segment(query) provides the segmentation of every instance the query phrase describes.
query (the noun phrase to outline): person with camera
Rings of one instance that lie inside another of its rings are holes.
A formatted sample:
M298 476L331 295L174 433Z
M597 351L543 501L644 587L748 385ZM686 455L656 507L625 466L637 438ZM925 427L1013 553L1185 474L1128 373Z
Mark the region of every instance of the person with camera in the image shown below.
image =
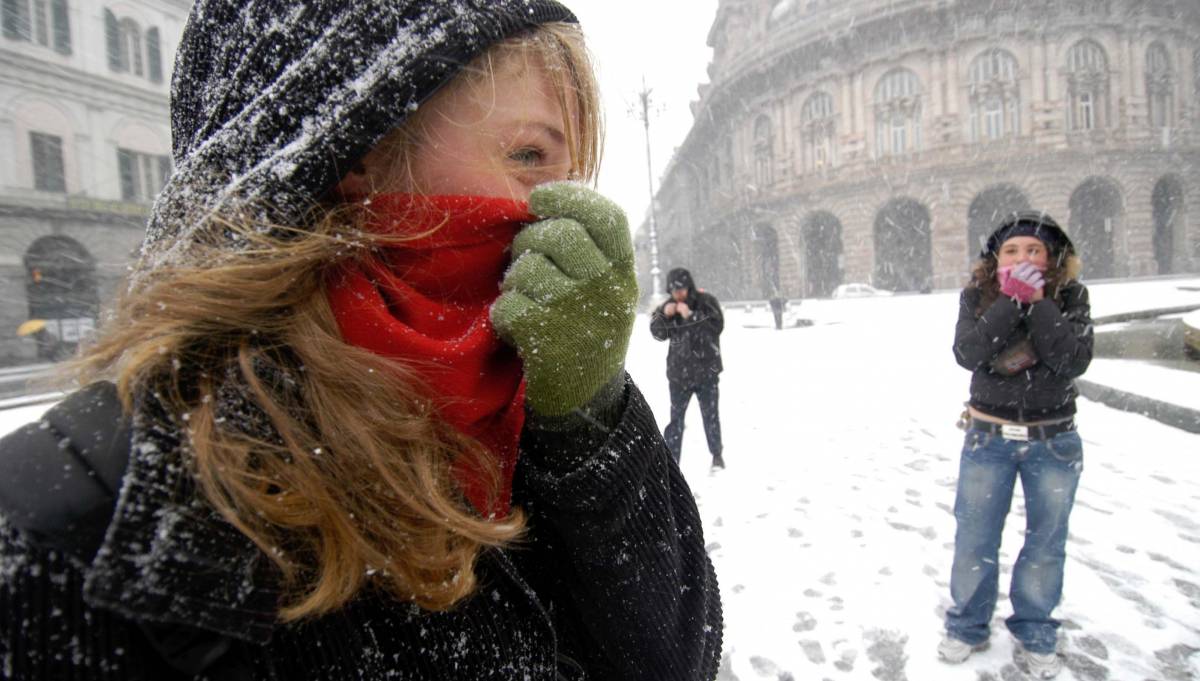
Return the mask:
M672 296L655 310L651 319L651 333L656 340L670 342L667 360L667 371L671 401L670 420L664 432L664 438L676 462L680 460L685 416L693 394L698 398L713 469L725 469L718 405L719 399L719 375L723 369L720 346L720 336L724 327L723 313L715 296L697 289L688 270L678 267L668 272L667 291Z

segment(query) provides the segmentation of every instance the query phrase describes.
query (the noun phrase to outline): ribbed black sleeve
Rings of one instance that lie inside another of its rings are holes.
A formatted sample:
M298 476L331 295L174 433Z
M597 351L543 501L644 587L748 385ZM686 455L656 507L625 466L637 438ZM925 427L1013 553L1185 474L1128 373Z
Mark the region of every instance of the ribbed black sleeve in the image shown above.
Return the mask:
M56 551L42 550L28 542L15 530L0 518L0 678L26 681L55 680L133 681L170 679L170 674L147 649L147 643L136 626L110 613L89 607L82 599L82 573L75 564Z
M524 457L518 469L518 500L530 515L530 535L526 548L512 552L551 612L560 641L560 651L585 666L591 679L696 681L715 678L722 641L722 613L715 573L705 552L700 518L690 490L664 445L650 409L631 381L625 410L619 423L596 453L569 473L545 458L554 452L540 451Z

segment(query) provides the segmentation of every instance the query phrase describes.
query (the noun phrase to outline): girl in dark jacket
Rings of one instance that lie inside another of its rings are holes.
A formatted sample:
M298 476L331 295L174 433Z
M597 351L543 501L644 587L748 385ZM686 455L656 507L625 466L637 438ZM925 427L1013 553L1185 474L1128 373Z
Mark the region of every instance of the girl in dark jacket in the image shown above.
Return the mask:
M1062 666L1056 654L1057 621L1049 617L1061 598L1068 520L1082 468L1082 445L1074 422L1076 390L1072 380L1084 373L1092 358L1092 327L1087 289L1076 280L1081 266L1070 239L1048 215L1030 212L1012 215L991 235L973 270L972 281L962 290L954 348L958 363L973 373L965 422L967 433L961 457L955 508L957 527L951 583L952 606L946 614L946 636L938 650L945 662L960 663L987 642L998 591L1000 542L1016 478L1020 477L1026 501L1025 542L1014 566L1010 594L1014 613L1005 622L1020 644L1019 653L1034 677L1051 679Z
M632 249L626 220L616 206L568 178L591 178L599 158L598 105L592 73L573 14L553 0L339 1L201 0L194 5L178 53L171 95L175 171L157 202L131 283L100 338L78 363L85 388L0 445L0 675L22 679L712 679L720 652L722 609L693 498L657 432L649 408L622 368L637 301Z

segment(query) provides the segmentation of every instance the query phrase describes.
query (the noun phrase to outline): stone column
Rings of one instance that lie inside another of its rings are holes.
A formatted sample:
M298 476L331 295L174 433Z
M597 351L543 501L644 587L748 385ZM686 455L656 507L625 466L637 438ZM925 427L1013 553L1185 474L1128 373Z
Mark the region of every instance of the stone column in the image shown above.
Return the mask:
M1182 178L1184 195L1183 218L1177 228L1186 235L1182 245L1185 260L1180 262L1181 271L1200 272L1200 180L1195 179L1200 177L1200 161L1193 161L1184 164Z
M8 155L14 155L19 148L17 127L10 116L0 116L0 147L9 149ZM0 164L0 187L16 187L18 183L17 174L17 166L23 163L23 159L13 159L14 162Z
M1046 94L1045 53L1044 46L1036 40L1026 45L1024 51L1028 59L1028 80L1029 88L1027 93L1022 87L1021 98L1022 102L1021 111L1022 119L1021 134L1034 134L1038 117L1037 113L1041 104L1045 103L1047 98Z
M963 264L966 260L965 255L967 232L964 217L967 213L967 207L956 205L951 199L954 193L951 179L942 178L940 191L934 196L926 196L930 199L926 204L930 211L933 279L933 287L940 289L958 287L964 278Z
M1124 186L1123 213L1119 218L1112 235L1114 243L1114 275L1119 276L1147 276L1159 273L1153 246L1154 222L1151 196L1154 180L1150 180L1150 191L1143 186ZM1150 176L1142 173L1130 173L1141 185L1145 185ZM1165 159L1155 154L1148 163L1156 165Z

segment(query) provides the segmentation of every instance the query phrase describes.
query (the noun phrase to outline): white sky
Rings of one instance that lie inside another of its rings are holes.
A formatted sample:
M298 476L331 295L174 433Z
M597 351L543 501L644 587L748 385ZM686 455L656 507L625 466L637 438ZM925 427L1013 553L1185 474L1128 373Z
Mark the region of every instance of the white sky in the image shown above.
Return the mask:
M718 0L563 0L578 15L596 63L605 110L607 134L604 159L599 179L599 190L625 208L634 229L640 224L649 204L644 128L634 112L643 77L659 107L650 124L655 188L675 149L683 140L693 123L689 103L698 98L697 86L708 81L706 70L712 52L705 42L716 12Z

